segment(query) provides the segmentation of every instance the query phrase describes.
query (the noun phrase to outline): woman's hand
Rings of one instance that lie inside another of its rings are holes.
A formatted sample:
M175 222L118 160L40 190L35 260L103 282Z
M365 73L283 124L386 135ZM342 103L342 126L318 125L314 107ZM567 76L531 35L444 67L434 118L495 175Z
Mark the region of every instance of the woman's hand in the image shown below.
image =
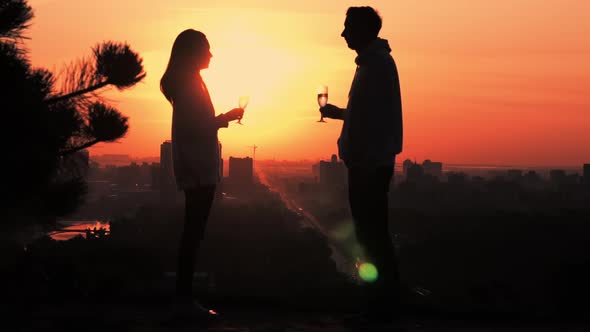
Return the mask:
M227 120L228 121L232 121L237 120L242 118L244 111L243 109L239 108L235 108L230 111L226 113L225 112L225 117Z

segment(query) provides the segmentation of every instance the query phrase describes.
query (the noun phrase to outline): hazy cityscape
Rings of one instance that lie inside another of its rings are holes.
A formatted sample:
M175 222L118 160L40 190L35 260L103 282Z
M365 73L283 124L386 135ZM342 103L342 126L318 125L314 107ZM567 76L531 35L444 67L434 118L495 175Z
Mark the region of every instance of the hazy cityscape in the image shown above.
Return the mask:
M587 261L590 208L590 164L580 165L579 169L537 169L447 167L443 162L403 160L397 165L390 195L391 236L398 251L403 284L409 294L407 300L409 308L449 313L566 316L586 311L587 307L580 304L590 293L586 280L590 276ZM253 160L250 156L232 157L222 163L224 177L218 189L196 274L198 288L206 298L233 305L251 301L270 305L287 301L293 306L310 308L310 298L318 308L327 305L336 310L349 310L359 296L356 263L360 250L354 238L347 200L346 168L334 154L330 160L310 161ZM97 301L137 297L158 302L171 291L177 240L182 225L183 199L174 182L170 141L161 143L159 160L133 160L127 156L92 156L83 150L71 157L88 184L84 202L77 210L38 234L37 239L25 245L25 254L33 269L25 280L14 280L14 291L44 303L54 296L73 299L82 296Z
M582 271L576 270L583 262L588 227L581 221L590 216L590 164L581 165L577 172L563 169L463 168L448 168L441 162L404 160L397 167L390 198L392 237L399 249L404 280L409 288L426 290L430 301L449 301L444 305L471 308L476 304L487 309L528 310L533 305L544 305L548 311L563 308L564 303L557 305L556 296L567 300L590 294L590 288L582 284L577 285L575 294L556 284L547 284L572 272L577 276L567 286L572 287ZM257 283L256 294L278 294L270 286L268 278L252 275L247 284L235 284L236 272L245 283L243 274L257 273L271 266L274 272L300 261L304 265L311 264L310 255L321 261L317 268L335 267L330 273L320 273L328 285L324 290L332 294L346 294L340 288L336 292L333 287L355 281L354 264L357 255L347 203L347 183L345 167L334 154L330 160L294 162L266 160L256 161L249 157L231 157L223 163L223 180L218 191L201 270L210 272L225 286L220 289L240 288L233 293L247 295ZM82 153L88 185L86 201L77 212L60 221L62 225L69 226L68 232L50 232L53 239L78 241L100 238L109 241L125 238L128 243L137 242L134 248L159 256L163 274L173 271L174 235L182 213L182 196L176 189L172 171L170 141L162 142L159 162L122 162L130 158L122 156L91 156ZM300 236L307 237L305 248L315 246L324 248L305 255L301 246L286 247L287 241L301 241ZM273 258L278 248L283 248L293 256L289 262ZM237 268L236 261L247 264L252 268ZM541 288L550 289L558 294L537 291ZM264 246L255 246L256 241L266 241ZM274 246L267 243L283 239ZM233 246L217 247L223 242ZM434 274L439 276L431 281L428 277ZM248 256L237 260L238 253ZM501 242L495 237L502 234Z

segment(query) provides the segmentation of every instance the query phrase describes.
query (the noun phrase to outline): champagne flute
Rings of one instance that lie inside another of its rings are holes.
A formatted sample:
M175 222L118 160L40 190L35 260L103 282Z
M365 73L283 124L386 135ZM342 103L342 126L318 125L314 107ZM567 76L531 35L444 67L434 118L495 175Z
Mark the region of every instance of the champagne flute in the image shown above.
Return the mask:
M320 107L324 107L327 103L328 99L328 86L326 85L320 85L318 89L317 99ZM323 115L322 113L320 120L316 122L327 122L323 120Z
M248 104L249 102L250 97L248 96L240 96L239 99L239 108L243 109L244 110ZM241 116L238 120L237 124L242 124L241 121Z

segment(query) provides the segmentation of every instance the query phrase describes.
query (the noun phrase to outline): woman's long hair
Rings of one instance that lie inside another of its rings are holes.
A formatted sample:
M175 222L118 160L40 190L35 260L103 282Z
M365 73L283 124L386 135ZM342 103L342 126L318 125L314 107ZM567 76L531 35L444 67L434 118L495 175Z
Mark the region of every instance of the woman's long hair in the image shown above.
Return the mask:
M208 43L206 36L201 32L191 29L187 29L180 33L176 38L172 47L171 54L166 70L161 79L160 84L160 89L168 101L172 103L178 90L187 84L189 79L193 77L197 68L196 64L198 61L199 57L203 55Z

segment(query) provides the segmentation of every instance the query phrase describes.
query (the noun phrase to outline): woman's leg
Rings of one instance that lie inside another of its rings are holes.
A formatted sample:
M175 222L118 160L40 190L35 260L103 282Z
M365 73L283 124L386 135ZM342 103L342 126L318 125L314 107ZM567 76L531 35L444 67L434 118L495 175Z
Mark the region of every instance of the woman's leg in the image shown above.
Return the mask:
M215 186L211 185L189 190L185 190L185 214L184 227L179 248L177 264L176 295L181 298L186 298L187 301L192 301L192 285L195 262L197 256L200 243L203 238L207 221L214 197L215 190Z

